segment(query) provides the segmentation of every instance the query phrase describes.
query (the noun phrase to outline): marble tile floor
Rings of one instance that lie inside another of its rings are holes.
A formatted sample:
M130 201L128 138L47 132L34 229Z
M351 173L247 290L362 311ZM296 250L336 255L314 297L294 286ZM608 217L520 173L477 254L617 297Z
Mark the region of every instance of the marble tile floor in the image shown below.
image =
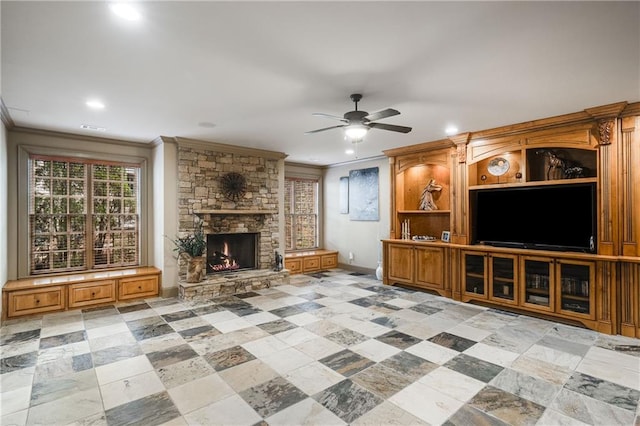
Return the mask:
M640 340L600 334L593 331L493 309L464 304L430 294L382 285L374 277L336 269L317 274L293 276L291 284L197 304L159 298L9 321L1 327L0 425L346 425L640 425Z

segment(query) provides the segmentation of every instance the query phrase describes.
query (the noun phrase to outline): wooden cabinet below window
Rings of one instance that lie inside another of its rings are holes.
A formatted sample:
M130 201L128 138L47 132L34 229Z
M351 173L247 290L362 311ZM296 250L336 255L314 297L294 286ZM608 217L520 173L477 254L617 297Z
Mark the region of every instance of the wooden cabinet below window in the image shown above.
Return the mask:
M107 280L105 281L84 283L78 284L73 284L68 287L69 303L69 308L74 308L101 303L114 302L116 299L116 280Z
M285 268L289 270L291 275L295 274L299 274L303 272L302 263L302 259L298 258L292 259L287 258L286 260L285 258Z
M290 253L286 253L284 261L285 263L285 268L289 270L290 275L305 273L311 273L333 268L336 268L338 264L338 251L322 250L315 250L313 251Z
M9 281L2 287L2 318L4 319L76 308L91 307L124 300L156 296L159 294L161 271L154 267L139 267L129 269L89 272L50 276L41 276Z
M321 265L322 269L327 269L336 268L337 266L337 252L335 253L325 254L321 256Z
M8 311L7 316L11 317L62 310L65 308L65 304L64 287L60 286L37 289L33 289L11 292L4 296L7 301L7 305L3 311Z
M145 297L154 296L158 294L158 275L148 275L146 276L138 276L130 278L123 278L119 280L118 299L123 300Z

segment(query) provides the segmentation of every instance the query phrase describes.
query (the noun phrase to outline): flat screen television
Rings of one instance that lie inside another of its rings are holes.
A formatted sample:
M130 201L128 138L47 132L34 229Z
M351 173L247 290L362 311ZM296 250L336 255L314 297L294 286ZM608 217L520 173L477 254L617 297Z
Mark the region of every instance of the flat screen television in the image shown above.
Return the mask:
M573 251L595 253L597 236L597 204L595 183L569 184L470 190L471 228L472 244L484 244L496 246L550 250Z

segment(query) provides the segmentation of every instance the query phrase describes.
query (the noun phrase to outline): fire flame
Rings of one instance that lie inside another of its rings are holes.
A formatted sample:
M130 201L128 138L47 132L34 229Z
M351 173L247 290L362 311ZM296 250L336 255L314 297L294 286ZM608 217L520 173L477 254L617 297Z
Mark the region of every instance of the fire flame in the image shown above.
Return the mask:
M224 246L220 258L220 263L216 264L209 264L212 271L216 272L232 270L239 269L240 266L235 259L234 260L229 251L228 243L224 241Z

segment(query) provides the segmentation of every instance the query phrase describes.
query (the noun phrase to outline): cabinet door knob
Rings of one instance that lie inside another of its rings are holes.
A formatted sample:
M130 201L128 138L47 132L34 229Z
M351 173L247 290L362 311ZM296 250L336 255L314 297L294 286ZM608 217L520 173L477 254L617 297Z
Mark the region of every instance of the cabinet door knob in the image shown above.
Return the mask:
M36 304L40 303L40 301L41 300L37 299L35 301Z
M91 295L93 297L95 297L95 292L92 292Z
M138 289L141 290L142 289L141 286L138 286Z

